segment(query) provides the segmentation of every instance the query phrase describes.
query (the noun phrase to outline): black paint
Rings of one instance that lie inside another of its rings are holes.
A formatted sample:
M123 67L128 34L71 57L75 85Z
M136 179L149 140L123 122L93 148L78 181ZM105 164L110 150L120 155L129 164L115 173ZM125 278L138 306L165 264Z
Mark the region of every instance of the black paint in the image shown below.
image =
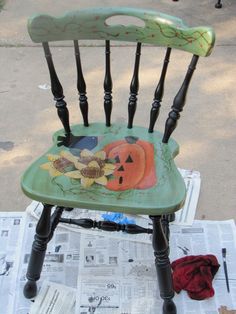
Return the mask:
M60 218L60 222L77 225L78 226L85 228L94 228L101 229L101 230L113 232L114 231L120 231L125 232L131 234L147 233L150 234L152 233L152 229L143 228L143 227L133 224L121 224L109 221L96 221L89 219L74 219Z
M105 69L104 88L104 106L106 121L106 126L110 126L111 125L111 121L112 103L112 79L111 75L110 56L110 41L107 40L105 43Z
M171 48L167 48L167 49L162 70L159 82L156 88L154 95L154 100L152 104L152 108L150 114L150 120L149 129L149 133L152 133L157 119L158 118L162 100L164 92L164 86L167 69L168 67L171 50Z
M83 74L80 55L79 45L77 40L75 40L74 43L74 48L76 61L77 71L77 87L79 95L80 109L83 117L84 125L85 127L89 126L88 117L88 103L86 93L86 85Z
M198 60L199 56L195 55L194 55L189 66L184 80L181 87L178 92L174 99L173 106L171 107L172 109L166 121L164 135L162 141L163 143L167 143L171 135L175 129L177 125L177 122L180 117L180 112L182 111L185 104L186 98L187 93L190 82Z
M24 294L26 298L31 298L36 295L37 291L36 281L39 280L42 269L46 251L48 241L51 235L51 222L50 218L51 214L51 210L53 206L45 204L40 218L36 227L36 232L34 240L32 247L30 258L27 271L26 277L28 280L24 288Z
M137 98L139 87L139 70L141 51L141 43L137 43L136 53L135 60L134 70L133 75L130 86L130 94L128 106L128 128L132 128L133 126L133 121L136 110L137 104Z
M53 62L52 57L49 46L47 42L42 43L44 49L45 55L47 62L50 75L51 85L51 90L53 95L56 102L55 107L56 105L58 115L63 125L65 132L65 134L70 134L71 132L70 126L69 123L69 111L68 111L66 102L64 100L63 89L61 84L58 78Z
M163 230L162 223L162 216L149 216L153 223L153 232L152 241L154 252L155 259L155 263L157 274L161 298L164 300L163 307L163 314L175 314L177 313L175 305L172 300L174 296L173 282L172 278L171 267L169 257L169 246L168 241Z

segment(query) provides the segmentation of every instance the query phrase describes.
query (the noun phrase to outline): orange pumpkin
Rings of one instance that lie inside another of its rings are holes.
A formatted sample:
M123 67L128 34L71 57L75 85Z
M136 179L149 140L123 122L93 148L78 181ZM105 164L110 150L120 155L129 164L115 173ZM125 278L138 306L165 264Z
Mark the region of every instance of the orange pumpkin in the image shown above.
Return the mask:
M125 138L125 140L120 140L107 145L102 149L107 153L107 158L115 160L116 164L116 168L113 174L114 178L109 180L106 187L111 190L117 191L121 191L131 189L146 189L151 187L157 183L156 177L154 159L154 149L153 144L147 142L139 140L135 137L130 136Z
M153 144L145 141L138 140L136 143L142 147L145 152L145 171L142 180L134 187L137 189L146 189L150 188L156 184L157 182L156 172L155 167L154 152L154 148Z

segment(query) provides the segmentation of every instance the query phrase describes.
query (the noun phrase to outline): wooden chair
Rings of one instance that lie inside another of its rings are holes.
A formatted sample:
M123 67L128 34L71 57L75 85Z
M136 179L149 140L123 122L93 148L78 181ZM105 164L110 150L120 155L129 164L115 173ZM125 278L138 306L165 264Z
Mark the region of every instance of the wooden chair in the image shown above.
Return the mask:
M118 7L116 8L99 8L70 12L61 17L57 18L46 15L37 15L29 19L28 28L31 39L36 43L42 43L50 75L52 93L56 102L57 112L64 128L53 135L53 146L27 169L22 178L22 189L27 196L44 204L44 208L37 226L27 273L27 282L24 289L24 297L31 298L37 294L36 282L40 277L46 249L55 229L59 222L68 222L61 217L64 210L71 210L76 207L100 210L116 211L125 213L149 215L154 229L147 229L131 224L124 225L105 221L93 221L89 219L71 220L70 222L85 228L97 228L107 231L120 231L133 234L146 232L152 233L154 253L160 291L163 301L163 313L177 313L173 299L174 294L169 256L168 235L168 223L172 214L183 206L186 195L185 184L173 161L178 152L178 144L170 137L176 126L185 102L186 94L199 57L210 55L214 44L214 31L207 27L188 28L181 20L155 11ZM85 80L83 75L78 40L105 40L105 59L104 100L105 123L88 123L88 103ZM110 41L125 41L137 43L134 68L128 103L128 120L127 125L111 123L112 99L112 79L110 61ZM166 47L166 51L163 66L155 92L150 114L149 128L132 125L136 109L139 84L139 67L142 44L147 44ZM63 90L55 70L48 42L73 40L77 70L79 101L84 124L70 126L67 105L64 99ZM158 116L163 94L165 78L172 48L182 50L193 55L182 84L174 99L172 107L166 122L164 134L153 130ZM126 16L138 18L145 26L129 25L109 25L107 19L115 16ZM52 206L57 207L51 215Z

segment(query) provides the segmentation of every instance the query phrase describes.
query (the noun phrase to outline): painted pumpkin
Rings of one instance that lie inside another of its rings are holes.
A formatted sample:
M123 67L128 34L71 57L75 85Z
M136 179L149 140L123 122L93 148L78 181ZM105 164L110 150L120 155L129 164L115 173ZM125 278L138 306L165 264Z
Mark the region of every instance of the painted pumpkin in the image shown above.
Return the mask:
M124 140L120 140L107 145L102 149L107 153L107 158L115 160L116 168L113 174L114 178L109 180L106 187L111 190L118 191L122 191L130 189L146 189L151 187L155 185L157 181L156 176L155 170L154 155L154 149L153 144L145 141L140 140L136 137L128 136Z

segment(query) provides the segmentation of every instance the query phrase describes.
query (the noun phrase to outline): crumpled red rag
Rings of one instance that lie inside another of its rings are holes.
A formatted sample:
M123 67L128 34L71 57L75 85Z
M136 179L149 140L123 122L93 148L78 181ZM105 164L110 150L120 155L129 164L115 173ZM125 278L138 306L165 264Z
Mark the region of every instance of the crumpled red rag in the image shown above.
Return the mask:
M214 295L214 290L212 286L212 281L220 266L217 259L214 255L200 255L198 256L186 256L174 261L171 265L173 272L173 279L174 289L178 294L182 289L187 291L189 296L191 299L200 300L206 299Z

